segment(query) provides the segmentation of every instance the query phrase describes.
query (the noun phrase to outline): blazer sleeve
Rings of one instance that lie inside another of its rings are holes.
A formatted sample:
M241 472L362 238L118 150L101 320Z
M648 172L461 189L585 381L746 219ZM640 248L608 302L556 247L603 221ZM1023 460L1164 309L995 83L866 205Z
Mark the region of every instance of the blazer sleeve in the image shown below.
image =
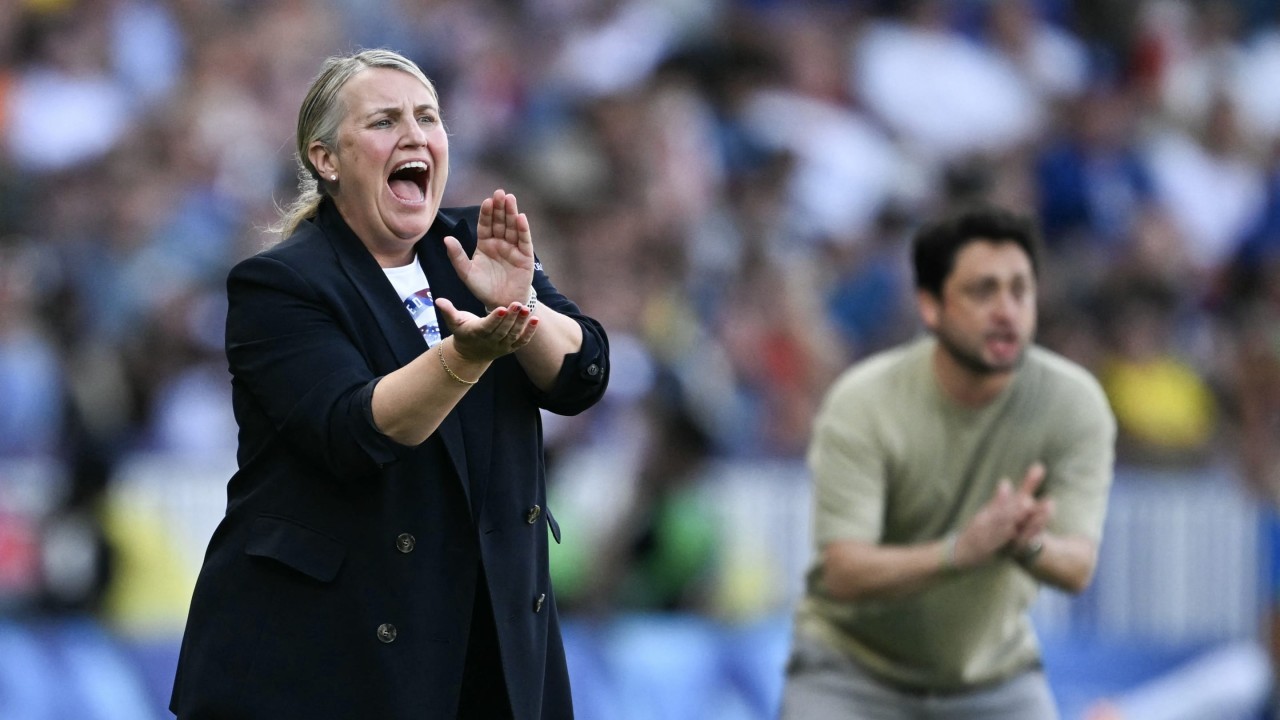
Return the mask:
M602 326L598 321L583 314L578 306L558 291L538 263L533 283L538 295L538 301L575 320L582 328L583 341L581 349L576 353L567 355L552 388L544 393L534 388L535 401L538 406L552 413L563 415L575 415L593 406L603 395L607 387L610 371L608 338Z
M324 301L308 281L288 264L267 256L255 256L240 263L229 273L226 349L234 382L242 386L282 439L300 456L320 459L329 471L340 477L365 476L412 450L383 435L374 425L371 410L372 391L379 379L335 315L336 310Z

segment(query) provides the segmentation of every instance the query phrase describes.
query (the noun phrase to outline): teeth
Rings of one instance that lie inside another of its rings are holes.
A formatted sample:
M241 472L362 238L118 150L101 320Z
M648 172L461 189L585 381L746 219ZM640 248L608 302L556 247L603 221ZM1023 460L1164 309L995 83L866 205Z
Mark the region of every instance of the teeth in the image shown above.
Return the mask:
M394 168L393 172L398 172L409 169L427 170L427 164L421 161L409 161L399 165Z

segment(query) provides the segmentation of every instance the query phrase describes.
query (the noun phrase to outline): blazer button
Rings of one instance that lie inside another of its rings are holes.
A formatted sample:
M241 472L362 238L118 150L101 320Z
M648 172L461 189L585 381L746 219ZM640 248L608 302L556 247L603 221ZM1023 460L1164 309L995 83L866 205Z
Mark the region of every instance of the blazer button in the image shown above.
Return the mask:
M412 534L406 533L400 533L396 539L396 546L399 551L406 554L412 552L416 545L416 539Z
M539 614L544 605L546 596L544 592L538 595L533 604L533 611Z
M593 377L597 376L600 372L600 369L598 365L593 363L587 367L586 372L588 376Z
M380 641L384 643L389 643L394 642L397 636L397 629L393 624L385 623L378 626L377 631L377 636Z
M526 520L528 524L534 524L540 516L541 512L540 506L536 504L527 510Z

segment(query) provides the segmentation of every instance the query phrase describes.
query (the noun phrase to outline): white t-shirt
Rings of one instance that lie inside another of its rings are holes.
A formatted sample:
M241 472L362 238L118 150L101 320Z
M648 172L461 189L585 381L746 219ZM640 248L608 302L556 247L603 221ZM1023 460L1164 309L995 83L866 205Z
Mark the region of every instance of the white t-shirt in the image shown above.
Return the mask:
M417 325L424 339L430 348L441 341L441 335L433 299L425 273L416 259L408 265L394 268L383 268L384 272L398 294L407 310Z

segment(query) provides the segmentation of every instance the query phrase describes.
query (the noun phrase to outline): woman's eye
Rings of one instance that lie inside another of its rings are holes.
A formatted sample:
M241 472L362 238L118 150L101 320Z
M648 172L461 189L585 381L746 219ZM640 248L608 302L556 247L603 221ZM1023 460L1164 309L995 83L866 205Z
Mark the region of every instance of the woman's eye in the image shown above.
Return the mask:
M419 117L419 122L423 124L433 124L436 122L436 118L431 115L423 115Z

